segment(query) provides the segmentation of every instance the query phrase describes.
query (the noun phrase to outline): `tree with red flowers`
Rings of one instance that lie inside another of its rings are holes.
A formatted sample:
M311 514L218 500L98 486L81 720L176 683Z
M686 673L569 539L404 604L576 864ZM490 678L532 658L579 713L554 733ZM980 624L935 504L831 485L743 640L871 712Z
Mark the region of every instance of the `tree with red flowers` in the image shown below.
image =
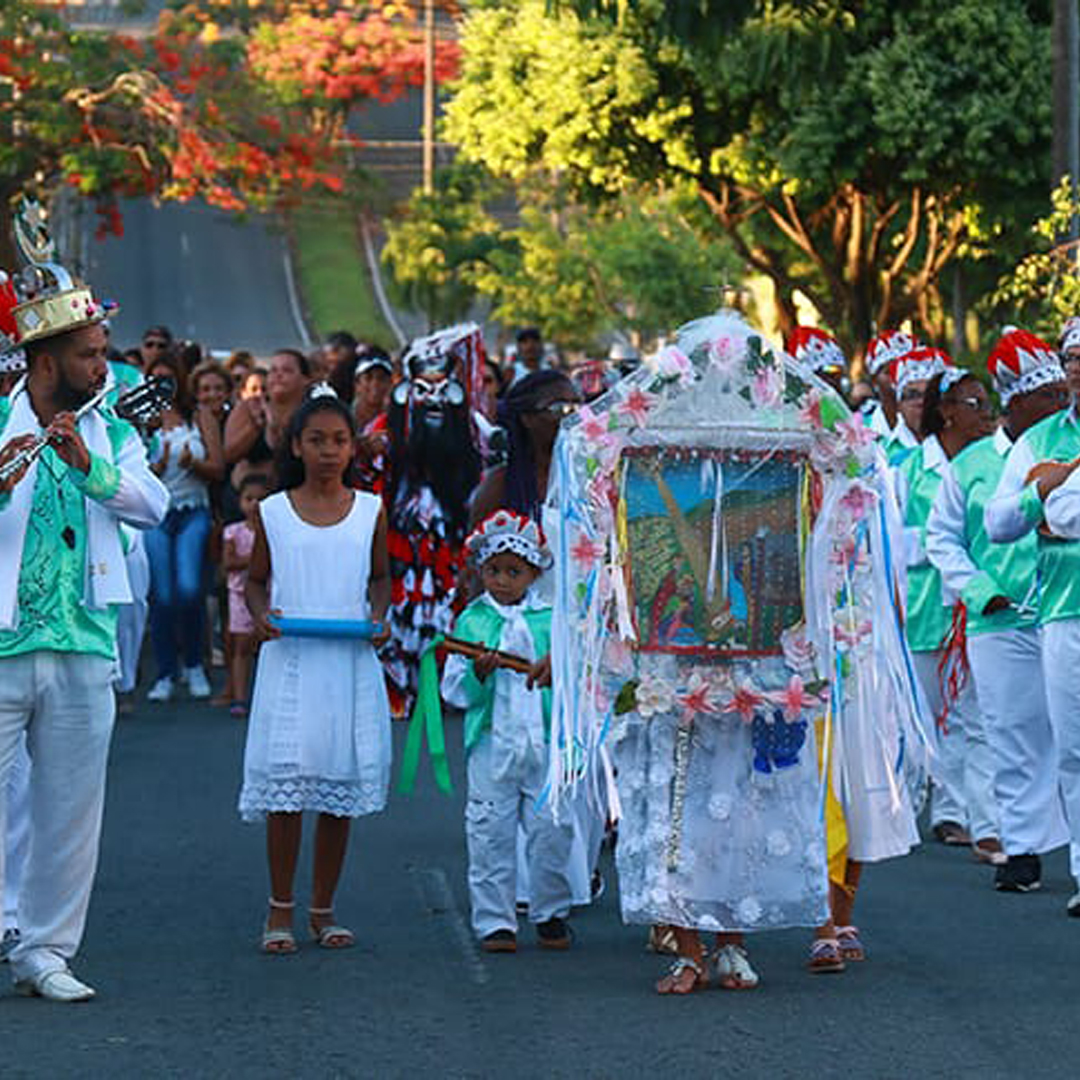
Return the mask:
M423 79L423 53L418 23L405 15L354 3L346 10L322 11L320 3L284 7L286 0L272 0L267 17L254 19L250 31L222 33L214 18L214 0L164 13L153 36L143 41L112 34L75 32L56 15L27 0L7 0L0 10L0 245L11 235L7 218L11 197L30 186L45 194L66 182L97 202L106 227L119 229L116 198L140 193L183 200L199 197L231 211L280 205L315 187L339 192L344 186L346 162L339 150L350 109L369 100L390 101ZM448 78L456 68L456 46L442 41L436 51L438 76ZM0 260L11 255L0 246Z

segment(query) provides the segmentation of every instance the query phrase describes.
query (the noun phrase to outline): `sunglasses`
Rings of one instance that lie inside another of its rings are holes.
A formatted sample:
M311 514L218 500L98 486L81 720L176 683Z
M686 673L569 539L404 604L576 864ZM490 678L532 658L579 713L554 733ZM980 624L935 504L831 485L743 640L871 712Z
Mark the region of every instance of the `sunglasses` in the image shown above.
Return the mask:
M577 402L555 401L543 406L529 411L535 414L539 414L546 413L561 419L576 412L579 406Z
M168 342L160 339L148 339L143 341L143 346L147 348L158 348L163 349L168 347Z

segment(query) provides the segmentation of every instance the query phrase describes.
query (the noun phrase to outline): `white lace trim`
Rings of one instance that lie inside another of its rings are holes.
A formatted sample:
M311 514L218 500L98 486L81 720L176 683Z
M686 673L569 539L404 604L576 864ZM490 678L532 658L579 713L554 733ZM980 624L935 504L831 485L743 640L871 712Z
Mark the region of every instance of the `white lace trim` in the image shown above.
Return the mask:
M246 821L259 821L269 812L292 812L313 811L339 817L357 817L383 810L387 803L388 784L385 780L337 781L313 777L290 777L286 778L250 779L245 782L240 795L239 808L242 819Z

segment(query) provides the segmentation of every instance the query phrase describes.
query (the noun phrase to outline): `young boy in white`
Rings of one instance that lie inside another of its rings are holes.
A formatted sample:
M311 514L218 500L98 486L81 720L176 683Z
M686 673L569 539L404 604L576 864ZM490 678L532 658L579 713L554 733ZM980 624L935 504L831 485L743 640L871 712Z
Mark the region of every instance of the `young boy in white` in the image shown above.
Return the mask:
M530 885L529 919L536 925L539 945L552 949L567 949L572 939L566 921L573 896L567 871L574 827L569 817L556 823L547 807L537 806L547 778L550 713L550 657L551 608L536 597L532 587L550 558L537 523L511 511L500 509L484 520L467 540L467 550L479 568L484 591L457 619L455 635L486 648L476 659L454 654L447 659L441 688L444 701L465 710L464 732L468 777L466 824L472 926L486 952L516 951L516 833L519 821L524 828ZM526 658L534 666L528 675L503 667L498 652Z

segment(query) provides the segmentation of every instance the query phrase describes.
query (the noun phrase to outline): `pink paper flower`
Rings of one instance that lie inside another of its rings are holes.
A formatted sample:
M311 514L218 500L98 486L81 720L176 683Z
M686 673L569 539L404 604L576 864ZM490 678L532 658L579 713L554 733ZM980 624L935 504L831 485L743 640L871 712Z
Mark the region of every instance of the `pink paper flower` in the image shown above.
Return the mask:
M804 710L812 707L820 703L819 697L806 692L802 679L798 675L794 675L785 689L781 691L768 694L768 698L776 704L782 706L785 718L790 722L798 720Z
M856 521L862 520L875 508L877 500L876 493L859 483L853 483L840 499L841 505L849 512Z
M697 672L693 672L688 681L686 690L678 695L678 702L682 709L682 723L691 723L696 715L715 711L711 701L711 688L708 682Z
M838 422L835 429L843 444L853 451L857 451L874 443L877 437L875 433L864 421L860 414L855 413L845 420Z
M785 664L793 671L800 673L808 673L813 671L815 656L814 645L806 638L805 627L801 626L784 631L781 635L781 643Z
M594 540L584 533L580 532L570 549L571 556L578 565L579 569L586 571L590 570L596 562L603 558L604 552L603 544Z
M775 367L770 365L761 368L755 373L751 387L751 399L754 405L761 408L773 408L779 401L784 387L784 375Z
M630 391L628 395L617 407L620 414L628 419L633 426L643 427L647 421L650 410L654 407L656 400L655 396L635 387Z
M858 647L872 632L872 624L868 619L862 618L852 621L846 617L844 613L839 613L834 626L834 633L837 644L847 651Z
M677 378L680 385L685 385L693 380L694 372L693 365L687 356L675 346L666 346L659 354L657 360L657 369L660 375L666 378Z
M739 359L738 350L732 338L726 335L722 335L709 344L708 350L709 364L725 378L730 378L733 374Z
M578 430L585 439L590 442L598 442L608 437L608 418L607 413L596 414L588 405L584 405L578 411L577 415L580 421Z
M723 706L720 711L726 713L738 713L744 722L749 723L753 721L756 711L764 704L766 699L746 683L737 688L734 694Z
M821 430L823 426L821 409L822 401L822 394L815 388L810 388L803 400L800 407L800 418L814 430Z

